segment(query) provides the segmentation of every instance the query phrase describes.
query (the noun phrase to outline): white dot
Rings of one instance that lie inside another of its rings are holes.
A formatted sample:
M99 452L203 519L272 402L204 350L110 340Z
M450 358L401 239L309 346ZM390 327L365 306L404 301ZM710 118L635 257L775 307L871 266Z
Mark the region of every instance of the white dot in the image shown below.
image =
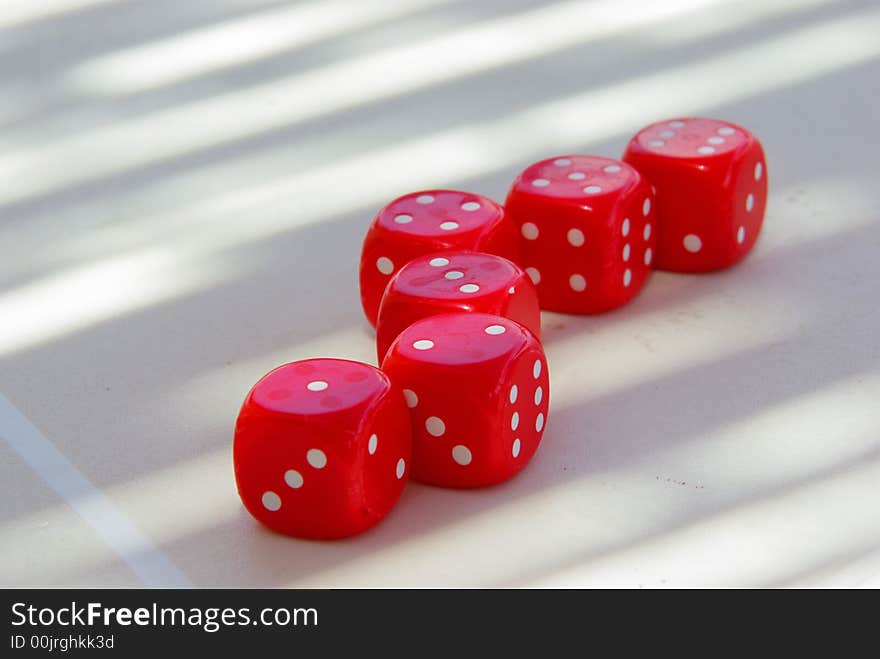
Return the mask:
M460 271L453 270L445 273L444 278L448 280L456 280L464 277L464 273Z
M506 328L501 325L490 325L484 329L484 333L491 335L498 335L502 334L506 332Z
M707 139L707 143L713 145L719 145L725 143L725 138L721 137L714 136Z
M413 217L408 214L399 214L394 217L394 222L400 224L405 224L409 223L413 221Z
M471 463L472 459L471 451L465 445L456 445L452 450L452 456L455 462L460 465L465 466Z
M519 424L519 416L518 412L514 412L511 418L511 426L512 430L516 430Z
M528 275L532 281L536 285L540 282L541 278L540 272L536 268L532 267L526 267L525 271Z
M544 424L544 414L540 412L537 416L535 424L535 428L537 432L541 432L543 428Z
M625 218L622 224L621 228L621 232L624 237L628 236L630 229L631 224L629 219Z
M758 162L755 166L754 171L754 175L755 181L759 181L761 179L763 172L763 166L761 162Z
M628 287L631 283L632 278L632 274L631 270L627 268L624 273L623 276L623 283L625 287Z
M685 122L677 120L675 121L671 121L668 125L673 128L680 128L685 126Z
M659 133L659 136L662 138L667 139L671 138L675 136L675 132L671 130L664 130Z
M718 134L726 136L732 135L735 132L733 128L727 127L722 127L717 129Z
M480 204L477 202L466 202L461 204L460 208L465 211L469 211L469 212L478 210L480 208Z
M421 195L416 198L417 203L424 205L430 204L434 202L434 197L430 195Z
M601 187L597 185L591 185L583 188L583 193L590 195L597 194L602 191Z
M519 438L514 440L512 447L512 457L517 458L520 453L521 447L521 442Z
M554 164L558 166L566 166L571 165L572 161L569 159L565 158L561 158L554 161Z
M754 204L754 195L750 193L747 196L745 205L747 212L751 212L753 210Z
M326 381L311 381L306 385L307 389L314 392L319 392L327 389L329 385Z
M406 402L406 403L409 408L415 408L418 404L419 400L417 394L413 391L409 389L404 389L403 392Z
M449 259L441 257L437 257L430 260L429 265L436 267L443 267L449 265Z
M586 178L586 174L582 172L573 172L569 174L568 174L567 178L571 180L582 180Z
M475 284L465 284L459 287L459 291L463 293L474 293L480 290L479 286Z
M539 406L543 398L543 390L540 386L536 388L534 396L534 404Z
M625 262L629 260L631 251L630 245L628 242L626 245L625 243L622 253L622 258Z
M567 239L569 243L573 246L578 247L583 245L585 241L584 233L580 229L572 228L567 233Z
M397 479L401 479L404 476L406 465L404 458L400 458L397 463L396 468L396 475Z
M298 489L303 486L304 480L300 472L296 470L292 469L286 471L284 475L284 480L286 484L290 487L294 489Z
M262 505L268 510L273 512L279 510L281 506L281 499L275 492L267 491L262 494Z
M368 443L368 451L371 456L376 453L378 442L378 438L376 434L370 436Z
M518 387L514 384L511 388L509 394L509 399L511 404L514 404L516 402L518 395Z
M644 240L648 240L650 238L651 234L652 228L650 223L649 223L645 225L643 232L643 238Z
M376 262L376 266L381 274L388 275L392 273L394 269L394 265L392 261L388 258L383 256L378 258Z
M429 434L435 437L441 436L444 434L446 429L445 424L439 417L431 416L426 419L425 424L426 429Z
M578 274L572 274L569 280L570 287L574 290L578 292L585 290L586 286L586 280L582 275Z
M603 168L603 172L610 173L616 173L620 171L621 171L621 167L618 165L608 165Z
M459 228L459 223L452 221L445 221L440 224L439 227L442 230L447 231L451 231Z
M711 146L702 146L697 149L698 153L706 155L715 153L715 148Z
M533 367L533 376L536 380L539 378L542 368L542 364L540 360L535 360Z
M685 248L688 252L695 253L700 251L702 247L702 242L698 235L693 234L689 234L684 237L683 244Z
M307 462L313 467L317 469L321 469L325 467L327 463L327 458L325 453L319 449L308 449L306 456Z
M522 225L521 230L523 236L528 240L534 240L539 236L539 230L535 223L527 222Z
M744 226L740 226L737 232L737 241L740 245L744 242L745 236L745 228Z
M651 248L647 248L644 254L644 264L646 265L650 265L652 261L652 256L653 256Z
M664 146L665 142L662 140L652 140L647 144L651 147L658 148Z
M545 187L549 185L550 181L546 179L542 178L540 178L532 180L532 185L536 187Z
M423 340L418 340L413 343L413 347L417 350L428 350L434 347L434 342L430 340L426 339L421 339Z
M515 286L514 288L513 286L508 289L508 293L512 295L513 294L515 294Z

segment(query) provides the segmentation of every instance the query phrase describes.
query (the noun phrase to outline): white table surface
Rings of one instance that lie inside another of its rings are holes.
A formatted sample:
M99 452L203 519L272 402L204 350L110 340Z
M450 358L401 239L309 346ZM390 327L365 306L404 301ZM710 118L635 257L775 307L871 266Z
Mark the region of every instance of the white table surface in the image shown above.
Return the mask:
M0 3L0 441L0 585L393 586L880 586L880 132L880 5L876 2L709 0L564 2L411 0L288 3L265 0L47 0ZM699 277L657 273L632 304L594 318L545 314L545 342L552 379L550 416L541 449L527 469L509 483L481 491L452 491L411 484L386 521L358 538L332 543L300 541L268 533L245 513L234 490L230 439L239 404L254 381L277 364L314 355L373 360L373 339L359 309L356 272L361 238L374 212L392 197L418 188L457 187L503 199L508 183L527 163L565 151L618 156L630 135L647 122L678 115L710 115L746 125L763 140L772 190L763 235L749 259L731 270Z

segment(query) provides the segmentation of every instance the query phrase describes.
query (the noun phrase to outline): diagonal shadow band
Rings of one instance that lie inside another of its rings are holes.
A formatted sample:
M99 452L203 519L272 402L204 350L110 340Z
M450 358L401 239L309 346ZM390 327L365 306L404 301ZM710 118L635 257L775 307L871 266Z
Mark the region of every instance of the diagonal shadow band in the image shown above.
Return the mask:
M291 562L299 543L259 533L246 541L254 544L285 542L294 544L283 556L267 555L261 559L274 576L287 569L286 578L295 578L295 567L308 563L310 570L334 566L329 556L353 558L386 545L458 523L471 516L485 514L500 505L516 505L517 499L531 497L545 489L558 487L573 479L595 480L650 457L652 451L666 451L678 444L695 441L719 427L833 384L837 381L877 370L878 356L857 337L877 325L860 325L849 321L853 316L864 319L865 309L853 305L853 299L843 296L829 304L813 308L799 323L799 332L782 340L740 351L730 356L664 375L660 378L554 410L543 449L532 466L514 482L478 493L449 493L416 486L412 503L403 503L401 512L387 522L388 531L378 531L344 544L343 549L316 549L310 544L303 545L304 556ZM848 234L835 235L799 250L776 254L766 276L793 271L804 275L801 295L808 295L825 272L817 255L827 252L836 254L836 259L866 263L865 253L875 249L871 240L864 238L870 228ZM844 350L834 369L814 370L809 363L790 364L792 355L815 353L830 341ZM668 413L687 404L698 386L726 404L701 407L684 419ZM236 521L219 527L229 534L251 534L241 528L246 519L242 513ZM568 426L581 426L590 419L597 420L588 436L568 431ZM227 428L207 427L200 432L228 441ZM233 536L213 539L212 546L234 546ZM557 467L578 462L588 468L561 471ZM151 463L151 454L131 455L140 463ZM758 288L768 285L762 275L750 284ZM218 488L228 482L228 474L218 474ZM112 486L112 480L104 479L103 486ZM639 415L630 414L631 409L640 409ZM749 386L760 381L760 388ZM146 443L147 437L133 445Z
M331 92L329 106L312 100L313 107L291 108L287 114L278 111L222 128L215 125L218 117L229 113L237 117L271 105L271 101L279 92L270 87L264 103L246 94L236 101L242 108L220 104L214 109L200 106L173 109L168 117L159 114L127 126L115 124L99 135L76 135L67 146L52 144L45 153L7 154L9 173L20 183L9 188L7 201L0 213L14 218L29 214L29 204L35 203L44 211L54 203L72 203L82 198L127 185L124 177L145 172L148 181L165 172L180 172L175 163L185 168L204 166L203 154L210 161L215 158L241 157L235 144L246 144L249 139L271 134L272 130L290 128L317 119L326 123L336 110L349 117L353 109L408 95L424 86L435 88L446 80L442 77L418 83L414 90L401 83L386 82L387 89L380 89L357 102L332 101L339 95ZM672 69L665 50L631 59L629 75L620 76L618 68L610 79L607 69L587 70L587 77L609 83L592 88L597 92L616 93L615 86L646 85L645 92L654 95L658 88L675 86L675 74L706 86L706 95L727 99L749 94L752 86L780 85L782 80L795 81L854 63L853 59L871 58L877 55L859 34L852 34L847 47L830 59L804 61L799 69L763 70L761 79L751 76L718 90L707 77L720 67L730 68L729 76L738 75L751 59L777 56L774 49L798 49L821 38L824 30L853 30L876 17L870 13L858 21L856 17L847 17L827 26L820 24L787 32L782 36L713 52ZM105 154L101 159L92 160L88 168L57 168L57 162L77 160L96 151ZM503 100L504 106L525 107L538 104L536 95ZM467 76L484 75L498 66L493 65L465 72ZM553 84L564 93L571 90L571 82L555 83L551 77L546 84ZM650 73L638 78L634 75L647 67ZM30 168L41 173L37 178L27 174ZM286 132L283 139L290 142L296 135ZM744 64L731 67L732 62L741 58ZM681 64L678 56L673 54L671 62ZM646 49L646 44L633 44L636 49ZM572 53L578 61L591 60ZM464 107L476 109L473 104L459 103ZM318 128L337 130L332 124ZM707 47L718 49L711 39ZM211 149L221 149L212 156ZM119 148L126 143L132 148ZM552 91L544 95L554 98Z

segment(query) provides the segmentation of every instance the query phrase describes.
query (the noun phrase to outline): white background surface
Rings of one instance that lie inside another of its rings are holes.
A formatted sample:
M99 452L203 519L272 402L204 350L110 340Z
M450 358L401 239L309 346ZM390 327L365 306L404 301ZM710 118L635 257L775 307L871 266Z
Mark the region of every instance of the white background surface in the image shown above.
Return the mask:
M0 555L2 585L501 586L880 585L880 319L877 308L880 273L880 141L880 5L876 2L709 0L564 2L403 0L292 3L236 0L54 0L0 1L0 389ZM374 212L393 197L417 188L456 187L503 199L508 184L527 163L564 151L619 156L629 135L646 123L674 115L709 115L741 123L759 136L767 153L771 194L763 235L751 256L735 269L703 277L657 273L634 303L598 318L545 314L545 343L552 375L551 412L541 451L513 481L484 491L449 491L411 484L387 521L360 537L335 543L304 542L271 534L247 516L235 495L230 442L238 407L253 382L277 364L316 355L373 360L373 340L359 309L356 276L360 240Z

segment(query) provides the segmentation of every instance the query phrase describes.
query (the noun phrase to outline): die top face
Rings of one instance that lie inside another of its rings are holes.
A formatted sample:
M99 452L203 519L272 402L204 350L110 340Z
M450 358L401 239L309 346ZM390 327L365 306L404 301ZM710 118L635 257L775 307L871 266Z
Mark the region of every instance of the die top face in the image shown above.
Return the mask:
M378 226L389 231L425 238L436 238L453 244L463 236L470 236L475 233L482 234L497 225L504 217L503 208L492 200L477 194L454 190L428 190L413 193L397 198L380 211L375 222Z
M385 375L377 369L366 364L346 360L332 359L311 359L287 364L275 369L263 377L252 389L252 402L266 410L276 413L308 416L330 414L364 405L390 389L390 383Z
M398 354L406 359L427 364L456 366L480 364L513 355L531 340L527 330L511 320L497 316L475 312L471 313L451 313L432 316L416 322L401 333L395 341ZM395 351L393 346L388 355Z
M643 129L633 138L633 142L646 152L660 156L679 159L697 159L703 161L707 159L728 155L750 146L754 139L748 131L732 123L708 118L679 118L660 122L650 125Z
M415 259L401 269L391 284L393 289L405 295L421 299L431 299L467 303L475 298L506 292L516 283L521 273L518 267L503 257L477 252L456 251L452 252L440 252Z
M637 183L639 179L638 173L628 164L612 159L598 156L566 155L543 160L526 168L515 181L511 191L515 193L522 193L580 201L587 205L594 199L617 195Z

